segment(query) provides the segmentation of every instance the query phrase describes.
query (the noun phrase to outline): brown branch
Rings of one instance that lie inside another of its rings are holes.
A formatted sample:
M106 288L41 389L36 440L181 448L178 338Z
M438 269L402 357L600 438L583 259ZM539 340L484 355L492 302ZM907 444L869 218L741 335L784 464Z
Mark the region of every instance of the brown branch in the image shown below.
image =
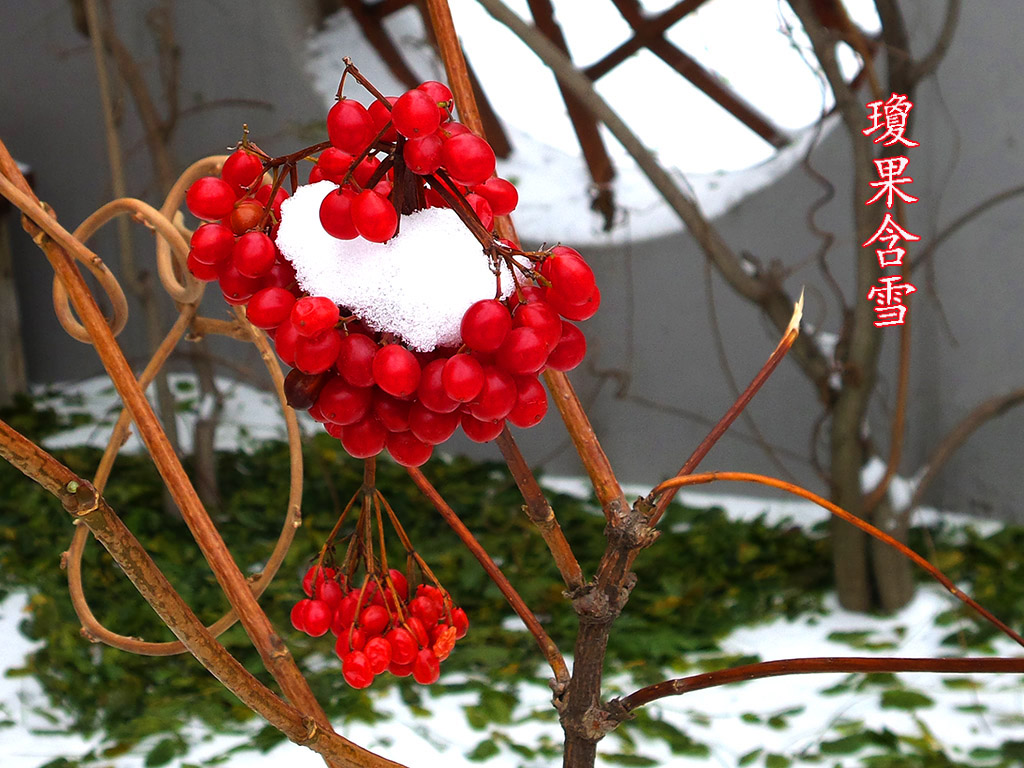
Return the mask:
M759 306L780 332L787 326L794 302L776 282L765 277L748 275L741 259L733 252L720 234L657 159L597 92L589 79L573 66L567 58L541 34L528 25L499 0L479 0L480 4L497 20L504 24L532 50L556 75L560 82L580 100L612 133L632 157L672 210L676 213L707 257L712 260L719 272L740 295ZM809 377L820 387L828 380L829 362L811 342L802 339L794 346L794 356Z
M945 57L952 42L958 24L961 7L961 0L947 0L946 12L942 28L931 50L918 61L910 64L910 77L915 84L932 73Z
M569 675L564 659L554 643L504 574L458 516L419 469L410 467L406 470L414 482L481 565L527 628L534 637L541 651L547 660L555 677L556 692L568 683Z
M147 553L94 487L0 420L0 455L18 469L60 500L76 524L87 526L106 549L158 615L206 668L246 705L295 742L313 749L336 765L348 768L395 768L398 764L378 756L347 741L280 699L250 673L213 638L159 569Z
M927 244L910 263L907 271L908 275L922 264L933 258L934 254L943 243L963 227L977 217L992 208L1004 202L1024 195L1024 184L1000 192L978 203L959 216L935 235L929 239Z
M906 507L900 514L900 529L906 530L909 525L911 515L920 503L929 488L947 462L974 432L993 419L1024 403L1024 387L1007 394L994 397L978 405L966 416L944 437L929 457L925 465L927 469L916 485L913 495Z
M506 426L495 441L504 458L525 502L523 509L529 519L537 528L548 547L557 568L570 592L583 587L584 580L581 568L544 494L510 432Z
M765 363L748 386L697 447L676 474L677 477L691 474L711 449L729 428L772 374L794 343L799 333L799 326L803 310L803 293L795 306L789 327ZM649 525L653 527L659 522L673 499L679 487L672 487L659 498L651 513Z
M613 720L620 721L630 712L657 699L723 685L785 675L831 673L927 672L940 673L1019 673L1024 671L1024 658L919 658L826 657L777 660L746 665L665 681L642 688L629 695L609 702L608 708Z
M779 489L811 501L827 510L834 516L841 519L896 550L928 573L955 597L967 605L1019 645L1024 646L1024 638L957 587L944 573L921 556L891 536L829 501L803 488L778 479L752 473L740 472L711 472L672 478L653 489L648 500L659 495L672 488L720 481L751 482Z
M71 302L92 339L93 345L138 428L139 433L170 493L219 583L268 669L293 703L312 716L319 728L330 731L330 724L284 643L260 608L219 532L204 508L133 374L82 277L62 244L66 242L93 255L73 238L31 197L26 203L24 194L10 188L19 183L9 183L5 177L0 183L0 191L26 213L23 224L42 249L67 289ZM0 141L0 171L6 176L13 167L14 178L24 182L4 144ZM41 236L44 224L55 239Z

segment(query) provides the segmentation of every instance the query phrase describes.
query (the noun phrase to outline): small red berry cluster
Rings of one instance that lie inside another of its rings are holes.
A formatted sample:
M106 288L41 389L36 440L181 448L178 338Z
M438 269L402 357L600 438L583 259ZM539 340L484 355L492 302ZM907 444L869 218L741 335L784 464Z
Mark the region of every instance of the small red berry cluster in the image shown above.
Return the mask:
M244 138L241 147L226 160L220 177L199 178L187 191L189 211L208 222L194 232L188 264L195 277L218 282L227 302L246 305L248 321L272 334L280 359L293 368L284 385L289 404L308 411L355 458L371 458L386 449L400 465L419 466L460 427L473 442L488 442L500 435L507 421L524 429L542 421L549 403L538 377L546 369L569 371L583 360L587 342L576 323L590 318L598 309L601 295L590 267L577 251L562 245L530 253L492 234L494 216L508 214L519 202L514 186L494 175L495 154L486 141L451 119L454 98L446 85L428 81L396 98L381 97L350 64L346 69L378 97L368 108L342 97L327 114L329 141L281 158L270 158ZM499 298L481 299L468 308L461 321L462 346L412 352L395 333L371 327L324 296L309 296L296 284L294 268L275 245L281 202L289 196L280 186L287 176L296 182L296 163L319 152L309 181L329 180L339 186L322 201L319 218L324 230L336 238L384 242L400 235L400 216L428 207L450 207L477 238L497 277ZM502 300L501 272L513 279L515 290ZM261 183L267 172L273 172L273 183Z
M349 588L347 578L332 567L313 565L301 582L307 598L297 601L291 612L291 623L296 629L314 637L324 636L329 629L336 638L334 651L341 661L344 679L354 688L361 689L369 686L377 675L387 671L398 677L412 676L419 684L431 684L439 678L441 662L449 656L457 639L464 637L468 629L468 619L464 610L453 606L450 596L435 585L419 584L411 601L406 577L396 569L368 577L360 588Z

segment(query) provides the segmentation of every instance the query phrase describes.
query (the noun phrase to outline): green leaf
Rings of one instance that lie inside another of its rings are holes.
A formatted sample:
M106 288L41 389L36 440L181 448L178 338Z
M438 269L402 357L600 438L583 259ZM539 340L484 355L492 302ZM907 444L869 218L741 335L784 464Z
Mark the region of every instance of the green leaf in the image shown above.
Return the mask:
M480 742L467 754L467 758L473 761L482 762L500 753L500 748L496 742L492 739L487 739Z
M864 748L873 742L871 736L868 732L861 732L845 736L835 740L829 741L823 741L820 745L820 750L823 754L834 755L847 755L852 754Z
M737 765L741 768L752 763L762 754L763 750L762 748L757 748L741 756L738 761Z
M181 755L186 751L187 747L183 740L178 737L170 737L160 740L147 754L144 761L145 768L157 768L166 764L176 757Z
M770 753L765 756L765 768L789 768L793 761L790 758L777 754Z
M607 754L599 755L602 761L616 765L631 766L658 766L660 762L644 756L632 754L619 753L617 754Z
M911 710L933 706L934 702L931 698L919 692L905 689L893 689L882 692L881 705L883 709L896 709Z

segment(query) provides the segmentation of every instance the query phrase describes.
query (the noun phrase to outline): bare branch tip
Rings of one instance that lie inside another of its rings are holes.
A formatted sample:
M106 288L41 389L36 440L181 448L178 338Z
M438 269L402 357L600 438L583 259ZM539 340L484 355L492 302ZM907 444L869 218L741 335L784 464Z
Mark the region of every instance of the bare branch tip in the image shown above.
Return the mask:
M802 318L804 303L804 289L802 286L800 295L794 307L794 311L786 330L787 335L794 330L799 330L799 326Z

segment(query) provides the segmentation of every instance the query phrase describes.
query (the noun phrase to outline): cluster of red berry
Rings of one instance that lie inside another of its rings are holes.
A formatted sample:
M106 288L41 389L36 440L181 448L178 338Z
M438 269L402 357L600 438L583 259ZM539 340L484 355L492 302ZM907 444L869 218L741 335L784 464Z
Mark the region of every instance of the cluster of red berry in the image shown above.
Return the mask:
M341 661L344 679L354 688L367 688L376 676L386 671L401 677L412 675L417 682L427 685L436 681L440 673L440 663L448 657L457 639L464 637L468 629L468 619L463 608L453 608L450 596L436 586L421 584L410 601L407 579L399 570L391 569L384 575L370 575L359 589L349 587L347 578L332 567L313 565L302 580L303 590L308 597L297 602L291 612L291 622L296 629L314 637L323 636L329 629L336 637L335 652Z
M226 160L220 177L199 178L188 190L186 203L193 214L208 221L193 234L188 266L200 280L218 280L227 302L246 305L249 321L272 334L279 357L293 369L284 387L291 406L306 410L356 458L371 458L386 449L400 465L419 466L460 427L470 439L482 443L498 437L507 421L522 428L536 425L547 413L547 395L538 377L547 367L566 372L582 362L587 347L583 333L574 323L592 317L601 301L592 270L579 253L565 246L530 253L492 235L493 217L511 212L518 200L514 186L494 175L494 152L486 141L451 119L452 94L444 84L429 81L397 98L377 99L369 108L344 97L327 114L329 143L284 158L270 159L247 141ZM516 287L508 299L481 299L468 308L461 322L462 346L414 352L387 328L372 328L327 297L307 295L295 282L295 270L274 244L281 203L288 196L280 184L288 174L294 178L295 163L320 151L309 181L329 180L339 186L322 200L319 219L326 232L337 238L384 242L400 233L400 215L428 207L451 207L481 243L481 258L489 259L496 274L511 275ZM268 170L275 173L273 184L260 184Z

